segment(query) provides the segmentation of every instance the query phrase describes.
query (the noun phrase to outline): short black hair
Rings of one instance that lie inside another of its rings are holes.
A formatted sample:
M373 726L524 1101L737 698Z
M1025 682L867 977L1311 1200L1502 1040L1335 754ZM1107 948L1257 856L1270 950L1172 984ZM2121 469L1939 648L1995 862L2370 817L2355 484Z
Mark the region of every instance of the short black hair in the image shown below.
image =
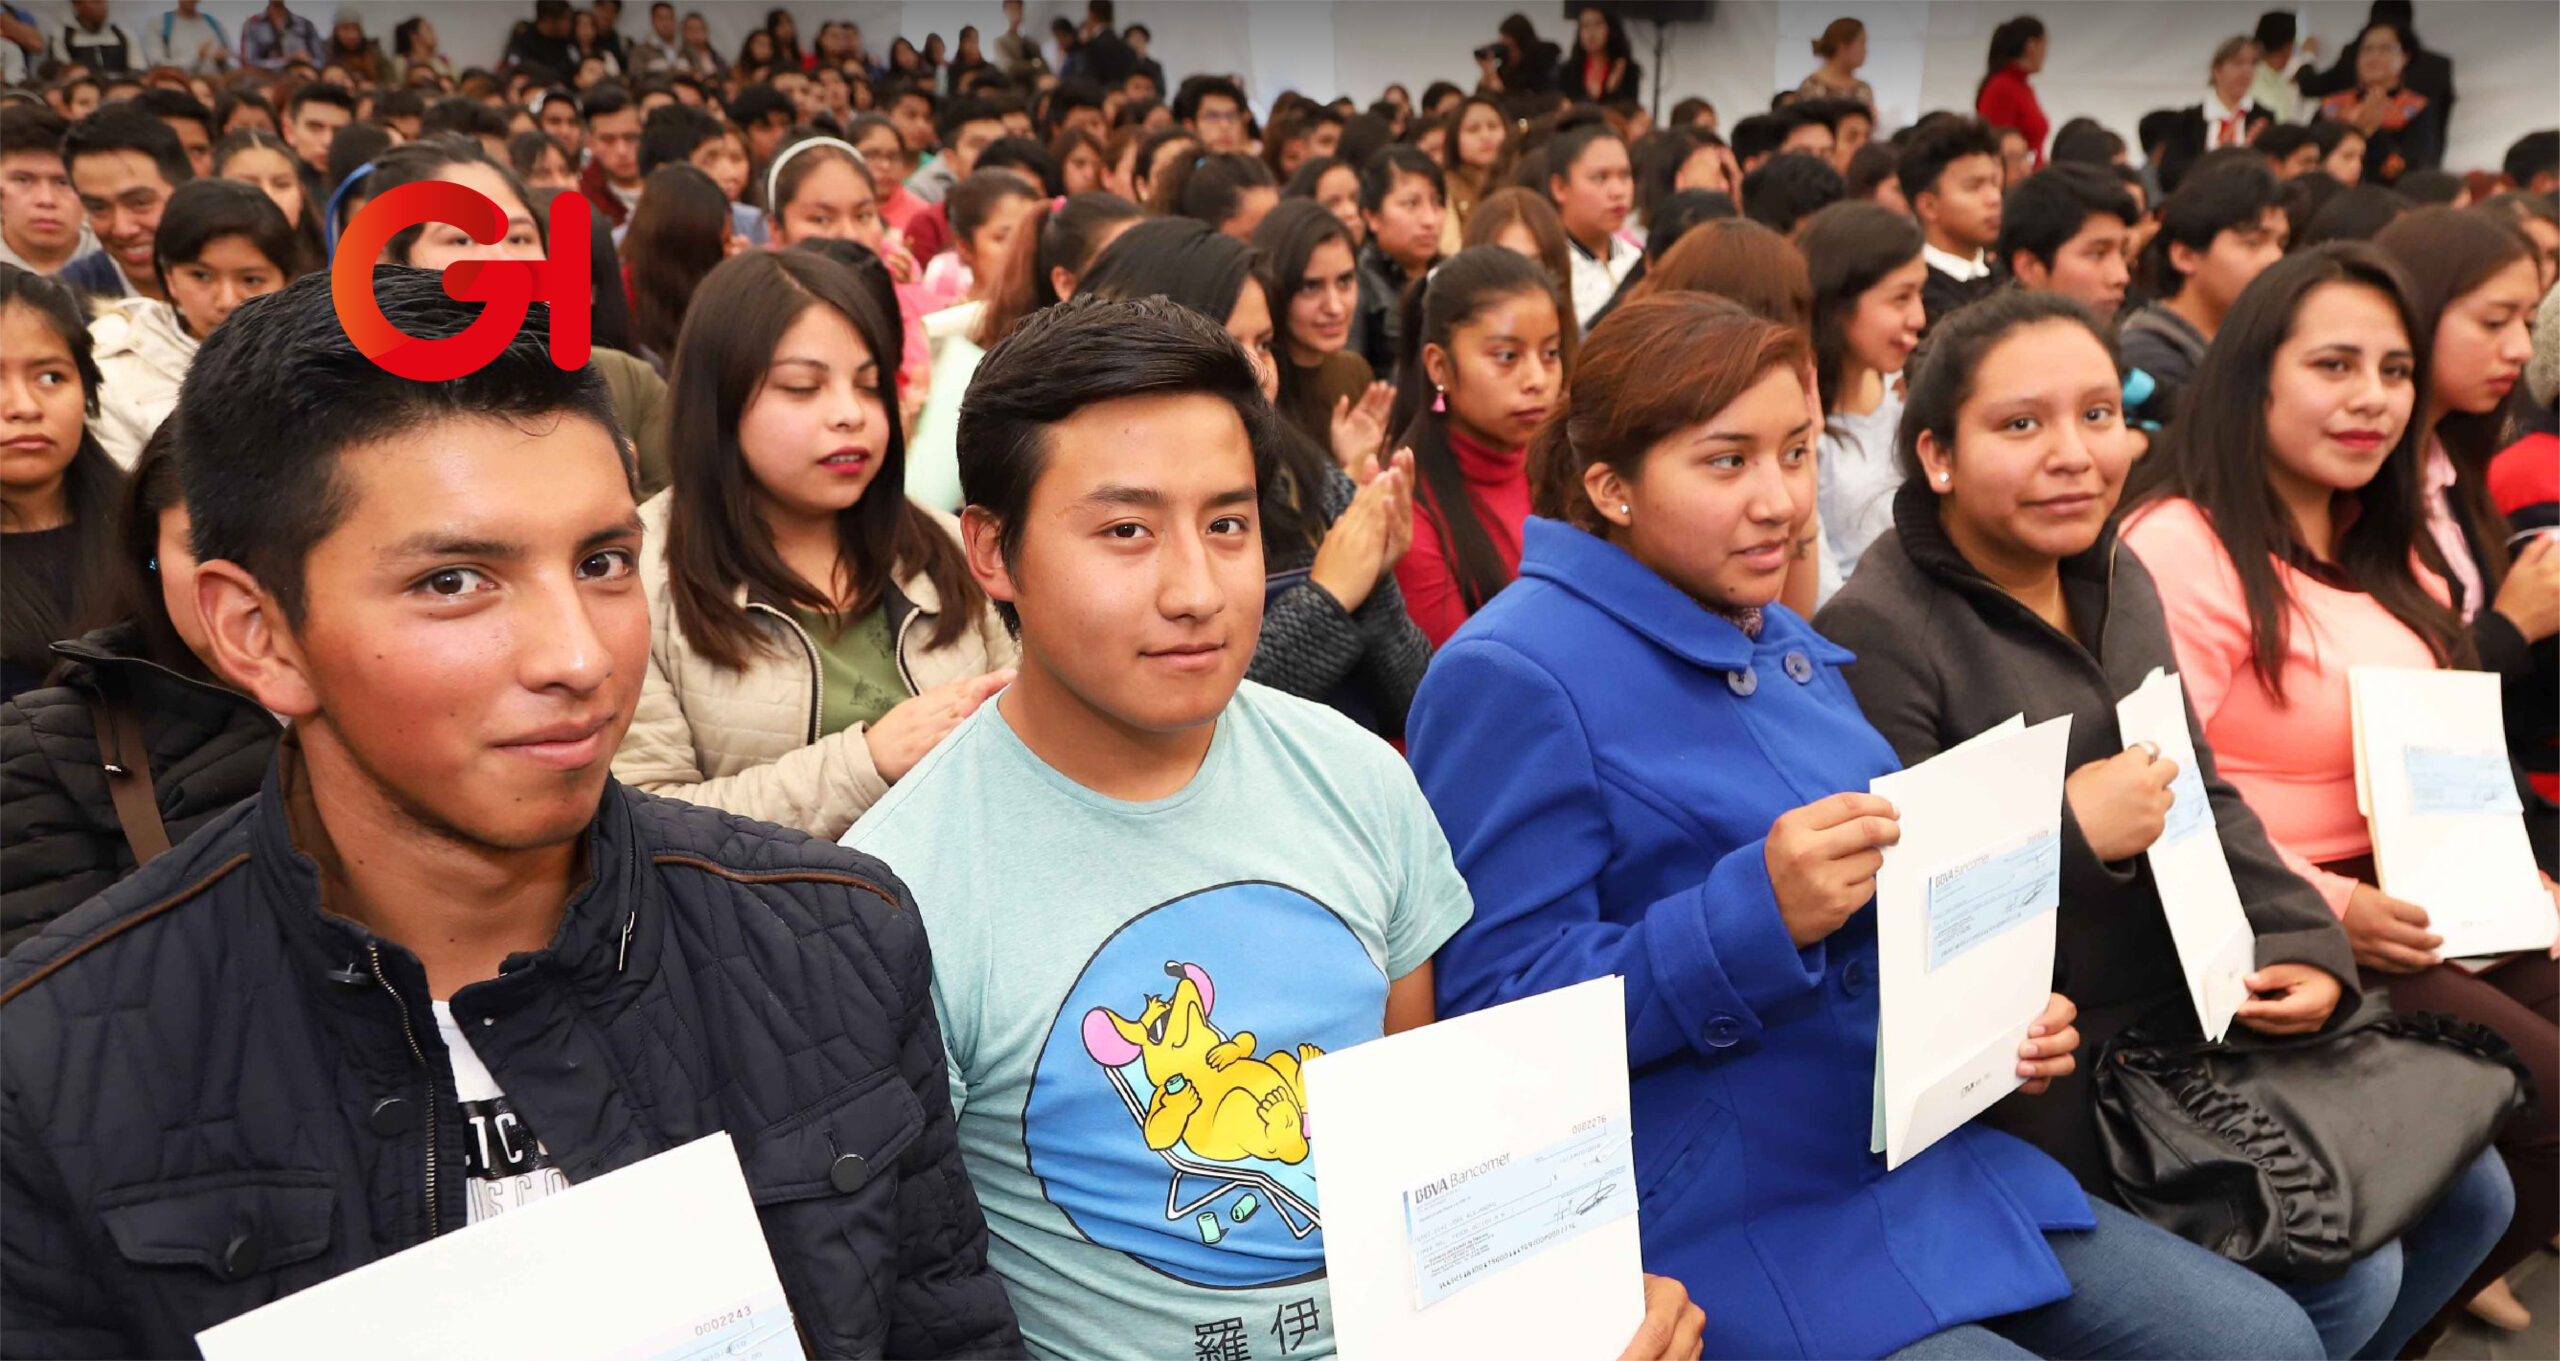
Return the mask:
M2199 252L2209 250L2215 238L2226 230L2255 228L2264 219L2265 211L2280 202L2279 183L2262 159L2253 156L2246 162L2207 165L2202 163L2162 202L2161 227L2145 251L2146 284L2155 296L2170 297L2182 290L2186 277L2169 261L2169 247L2175 243Z
M686 163L702 144L725 135L726 126L718 116L706 108L679 103L659 106L644 118L639 150L639 164L643 177L663 164Z
M2462 177L2442 169L2414 169L2403 174L2390 186L2416 206L2451 205L2460 197L2467 187Z
M620 112L633 106L633 98L629 91L618 82L602 81L591 87L579 101L580 117L588 119Z
M1549 178L1570 179L1571 171L1591 146L1602 141L1612 141L1624 146L1624 140L1605 122L1580 125L1560 131L1547 145Z
M1138 396L1195 393L1223 399L1234 408L1247 430L1258 486L1275 468L1282 434L1251 359L1218 322L1160 296L1121 300L1079 290L1075 297L1032 314L987 353L969 384L958 419L959 472L964 502L996 519L1004 558L1016 561L1035 486L1046 464L1048 429L1091 405ZM1013 624L1013 610L999 603L999 611Z
M1042 188L1044 194L1055 194L1059 188L1060 175L1056 162L1038 142L1030 138L1009 136L996 139L981 151L972 170L998 170L1018 169L1028 173Z
M1754 114L1739 120L1730 131L1729 142L1738 162L1776 153L1791 133L1805 120L1791 109L1780 109L1768 113Z
M1214 96L1229 99L1241 110L1247 106L1243 89L1233 79L1213 74L1198 74L1185 79L1177 90L1172 106L1177 121L1186 124L1194 123L1204 99Z
M373 97L372 117L375 122L386 122L391 118L407 116L422 116L426 107L424 97L414 89L399 87L382 90Z
M2060 251L2081 232L2090 216L2103 214L2115 217L2131 228L2141 216L2133 196L2109 169L2081 164L2054 164L2031 175L2005 193L1994 260L2005 268L2022 250L2050 269Z
M2297 19L2291 11L2275 10L2263 13L2257 20L2253 34L2253 41L2263 50L2269 51L2291 47L2297 38Z
M1079 75L1062 78L1049 92L1041 110L1041 131L1044 136L1054 136L1069 114L1078 109L1089 108L1098 111L1103 107L1104 96L1100 87L1092 81Z
M1647 261L1659 261L1691 229L1706 222L1737 217L1739 212L1732 198L1724 192L1696 189L1675 191L1659 205L1648 225L1644 256Z
M284 117L289 121L299 109L314 103L325 103L344 110L353 118L358 103L350 91L323 81L314 80L298 87L288 99L284 111Z
M1379 148L1360 170L1360 206L1367 211L1380 211L1400 175L1427 179L1445 204L1447 194L1445 174L1440 164L1417 148L1407 144L1395 144ZM1538 192L1545 193L1543 181Z
M955 95L944 100L936 112L934 123L936 134L946 146L956 138L961 129L971 122L1001 122L999 111L985 99L967 95Z
M165 182L172 188L194 179L192 166L175 132L160 119L129 101L103 105L70 126L63 140L62 153L66 169L73 169L81 156L124 151L138 152L150 157Z
M154 236L154 269L166 292L167 268L200 260L205 248L216 239L235 236L246 240L287 279L299 276L309 265L303 238L264 191L243 181L206 177L181 186L167 200Z
M456 379L429 383L397 377L356 348L336 313L328 270L308 273L282 291L245 302L199 348L173 414L180 431L179 461L197 557L235 562L255 577L297 625L309 609L302 576L310 551L339 525L352 506L336 462L341 452L440 420L568 415L595 421L627 452L604 382L592 367L562 371L549 357L549 305L534 303L523 326L488 365ZM430 340L458 335L478 319L482 305L457 301L446 294L440 272L385 265L375 268L373 290L387 320L408 336Z
M2048 162L2078 162L2111 166L2126 149L2124 138L2093 119L2080 117L2066 122L2054 136Z
M1957 117L1915 127L1905 138L1897 159L1897 176L1906 200L1915 204L1921 193L1936 192L1945 169L1954 161L1973 155L1989 156L1996 164L2002 155L1998 136L1979 118Z
M2304 146L2313 145L2316 141L2307 125L2278 122L2266 126L2253 144L2254 148L2272 160L2280 163Z
M2528 187L2537 175L2548 174L2560 175L2560 130L2542 130L2523 135L2506 150L2502 165L2503 172L2518 189Z
M394 136L389 130L378 125L361 122L351 122L337 129L332 135L324 172L327 188L332 194L367 165L374 162L394 145ZM355 211L351 205L346 211Z
M161 87L149 87L134 97L132 101L161 119L178 119L196 122L210 134L213 128L211 111L188 91Z
M1742 200L1746 216L1784 235L1790 235L1804 218L1846 197L1846 182L1829 160L1802 151L1774 155L1744 177Z
M727 112L730 119L742 128L753 128L772 116L779 114L787 123L796 119L797 106L790 96L767 83L757 83L737 91L727 103Z
M422 138L444 133L473 137L508 135L509 118L470 97L457 95L439 99L429 106L421 118L420 134Z
M69 126L68 121L48 106L37 102L12 100L0 104L0 156L24 152L43 152L60 156Z
M893 109L899 100L909 98L921 99L926 105L929 113L938 111L943 101L929 85L909 80L892 80L877 91L876 106L884 112Z

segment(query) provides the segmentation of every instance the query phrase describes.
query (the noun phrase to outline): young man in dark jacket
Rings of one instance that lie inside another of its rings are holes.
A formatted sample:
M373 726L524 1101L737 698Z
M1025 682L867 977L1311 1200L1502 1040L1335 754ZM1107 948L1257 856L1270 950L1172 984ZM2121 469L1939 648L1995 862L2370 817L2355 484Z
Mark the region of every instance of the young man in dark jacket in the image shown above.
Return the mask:
M875 860L785 831L625 790L607 772L639 694L649 637L627 451L598 378L551 365L544 310L479 372L433 385L389 376L345 337L323 273L244 307L199 353L177 410L206 627L221 670L294 727L258 795L0 962L0 1353L16 1356L192 1356L198 1330L377 1259L720 1130L734 1138L797 1328L816 1356L1017 1354L1022 1346L955 1143L925 940L905 888ZM475 319L430 272L385 267L375 287L390 323L412 338L452 337Z

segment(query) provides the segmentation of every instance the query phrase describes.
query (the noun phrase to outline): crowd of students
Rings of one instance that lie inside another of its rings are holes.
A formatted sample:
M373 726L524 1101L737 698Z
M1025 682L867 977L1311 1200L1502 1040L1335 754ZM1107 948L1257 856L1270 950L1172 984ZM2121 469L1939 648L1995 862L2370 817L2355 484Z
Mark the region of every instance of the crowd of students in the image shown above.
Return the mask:
M820 1355L1294 1356L1333 1345L1302 1063L1320 1054L1590 978L1624 977L1647 1312L1629 1356L2391 1357L2424 1353L2462 1310L2522 1327L2506 1275L2560 1234L2560 955L2446 961L2424 909L2382 891L2357 794L2348 671L2373 664L2495 673L2527 828L2547 877L2560 853L2560 131L2524 131L2498 168L2440 174L2452 71L2387 0L2330 72L2299 63L2287 13L2214 50L2199 106L2145 118L2137 139L2042 111L2043 25L1999 25L1974 112L1879 125L1855 19L1825 29L1805 84L1726 127L1702 97L1653 119L1618 17L1588 7L1565 54L1514 15L1474 89L1254 104L1234 77L1167 78L1105 0L1037 42L1010 0L1001 37L867 51L855 24L826 23L807 52L781 9L729 60L695 15L540 0L496 67L457 69L419 19L384 53L347 14L326 39L278 2L233 47L189 2L141 44L83 2L0 118L0 1353L185 1356L214 1321L716 1130L733 1134L802 1337ZM2257 944L2240 1028L2313 1037L2383 1007L2471 1021L2510 1045L2538 1095L2401 1230L2335 1275L2262 1275L2133 1212L2100 1145L2092 1061L2119 1037L2196 1029L2147 849L2164 834L2176 765L2120 737L2115 706L2161 667L2184 681L2202 787ZM1890 1173L1868 1145L1878 1026L1875 879L1899 815L1867 785L2022 715L2072 718L2053 997L2018 1058L2021 1091ZM590 222L593 361L554 367L547 307L483 370L425 385L375 367L337 322L327 266L364 203L431 179L483 194L506 221L494 243L442 222L400 230L371 263L384 315L421 339L472 324L439 275L457 260L542 260L563 211ZM1180 1205L1189 1166L1250 1166L1265 1199Z

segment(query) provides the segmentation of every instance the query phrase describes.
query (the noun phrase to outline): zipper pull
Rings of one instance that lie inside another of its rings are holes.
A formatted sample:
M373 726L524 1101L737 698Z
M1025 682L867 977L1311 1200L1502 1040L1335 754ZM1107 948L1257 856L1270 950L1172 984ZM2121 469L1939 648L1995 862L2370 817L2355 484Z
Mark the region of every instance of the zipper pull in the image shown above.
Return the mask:
M627 964L628 951L636 921L636 906L627 916L621 932L617 963L617 973L625 972Z

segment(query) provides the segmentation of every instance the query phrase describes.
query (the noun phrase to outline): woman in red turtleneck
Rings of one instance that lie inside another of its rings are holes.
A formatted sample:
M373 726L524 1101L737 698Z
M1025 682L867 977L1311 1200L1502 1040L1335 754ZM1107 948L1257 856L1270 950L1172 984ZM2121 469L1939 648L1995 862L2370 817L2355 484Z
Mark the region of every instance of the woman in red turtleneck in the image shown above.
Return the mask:
M1402 367L1395 427L1414 452L1420 484L1413 500L1415 522L1411 547L1395 570L1408 610L1436 648L1516 575L1530 499L1526 451L1529 439L1561 396L1565 377L1561 301L1538 263L1498 246L1464 250L1437 269L1407 319L1406 336L1419 351Z
M2048 40L2043 24L2032 16L2020 16L1998 25L1992 35L1987 56L1987 74L1977 91L1977 114L1989 125L2014 129L2023 135L2034 152L2035 164L2041 168L2049 125L2029 78L2043 68Z

